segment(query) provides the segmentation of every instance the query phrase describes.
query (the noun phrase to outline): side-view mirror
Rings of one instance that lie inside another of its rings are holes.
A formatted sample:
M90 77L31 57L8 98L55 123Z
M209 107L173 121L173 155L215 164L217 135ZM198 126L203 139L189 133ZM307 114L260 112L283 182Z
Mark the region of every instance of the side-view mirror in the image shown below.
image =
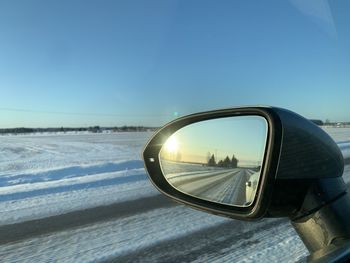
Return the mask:
M316 260L321 258L331 260L335 259L350 238L350 203L342 176L344 165L343 157L336 143L320 128L303 117L285 109L269 107L244 107L206 112L195 114L178 119L160 129L149 142L144 151L143 156L146 168L153 183L159 191L177 201L207 212L242 220L249 220L267 217L289 217L294 227L311 253L309 259Z

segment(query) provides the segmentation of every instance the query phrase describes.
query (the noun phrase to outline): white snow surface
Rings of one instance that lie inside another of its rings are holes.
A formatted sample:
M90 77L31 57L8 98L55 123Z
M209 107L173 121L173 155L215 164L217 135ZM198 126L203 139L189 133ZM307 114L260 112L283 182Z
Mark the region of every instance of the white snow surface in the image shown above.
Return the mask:
M147 132L92 134L87 133L75 134L36 134L16 136L0 136L0 225L3 225L51 216L77 210L130 200L140 200L144 197L157 195L158 191L151 185L144 170L141 155L142 149L152 134ZM95 262L127 254L169 240L189 235L203 229L230 221L231 220L196 211L182 206L169 208L161 208L119 219L46 235L0 246L0 259L5 262L47 262L51 261L68 262ZM255 232L253 237L245 240L250 244L242 248L239 242L217 256L213 257L207 254L197 257L194 262L292 262L305 258L308 252L290 224L281 224L275 227ZM339 145L345 158L350 156L350 128L324 128ZM345 166L344 180L350 183L350 166ZM262 221L249 225L249 229L265 223ZM254 240L266 240L261 242L254 242Z
M0 224L5 224L18 222L50 216L77 210L129 200L137 199L147 196L158 194L147 178L141 158L141 153L145 144L152 134L147 132L132 132L128 133L94 134L37 134L25 136L0 136Z
M0 224L5 224L30 220L87 208L110 204L122 201L136 199L146 196L154 195L158 193L151 185L144 170L141 155L142 149L152 134L148 132L95 134L87 133L52 134L10 135L0 137ZM324 128L339 144L345 157L350 157L350 128Z

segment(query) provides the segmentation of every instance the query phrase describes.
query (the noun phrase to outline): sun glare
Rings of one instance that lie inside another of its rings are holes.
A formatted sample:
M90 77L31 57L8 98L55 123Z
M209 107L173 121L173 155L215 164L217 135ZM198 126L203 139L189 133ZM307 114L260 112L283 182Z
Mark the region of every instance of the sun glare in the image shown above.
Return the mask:
M166 151L170 153L174 153L177 152L179 145L177 138L174 136L172 136L166 141L165 146Z

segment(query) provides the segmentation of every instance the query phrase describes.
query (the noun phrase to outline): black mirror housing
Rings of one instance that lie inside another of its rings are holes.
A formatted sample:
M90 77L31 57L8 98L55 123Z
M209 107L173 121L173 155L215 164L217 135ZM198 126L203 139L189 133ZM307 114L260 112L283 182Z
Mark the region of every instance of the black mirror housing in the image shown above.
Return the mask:
M178 119L160 129L148 143L143 153L145 166L152 182L161 192L177 201L207 212L233 218L246 220L257 219L267 216L291 216L299 211L310 188L315 188L315 183L324 180L332 182L342 175L344 167L343 157L338 147L328 134L313 123L299 115L285 109L270 107L242 107L205 112L191 115ZM235 116L261 116L267 121L268 129L264 158L261 168L261 174L254 201L247 207L239 207L207 201L181 192L171 186L165 178L161 168L159 154L164 143L174 133L185 126L202 121ZM332 194L327 193L327 198L332 198L340 193L336 191Z

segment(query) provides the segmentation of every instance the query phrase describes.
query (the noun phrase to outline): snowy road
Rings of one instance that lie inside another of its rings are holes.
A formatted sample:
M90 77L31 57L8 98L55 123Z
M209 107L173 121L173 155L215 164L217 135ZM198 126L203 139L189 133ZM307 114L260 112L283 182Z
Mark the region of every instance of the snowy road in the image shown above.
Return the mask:
M213 201L242 206L246 203L246 183L250 178L254 171L248 169L238 168L233 169L223 169L208 171L195 172L176 174L167 175L167 179L174 187L183 192L190 193L194 196Z
M211 215L176 204L158 193L148 180L140 160L140 151L151 134L134 134L113 135L83 135L31 136L1 137L0 167L0 262L180 262L294 262L307 256L307 250L287 220L283 219L271 219L254 222L244 222ZM341 130L329 131L337 141L350 141L350 130ZM350 183L350 166L346 166L344 176L345 182ZM348 151L346 144L342 144L344 154ZM10 225L16 223L15 228Z

